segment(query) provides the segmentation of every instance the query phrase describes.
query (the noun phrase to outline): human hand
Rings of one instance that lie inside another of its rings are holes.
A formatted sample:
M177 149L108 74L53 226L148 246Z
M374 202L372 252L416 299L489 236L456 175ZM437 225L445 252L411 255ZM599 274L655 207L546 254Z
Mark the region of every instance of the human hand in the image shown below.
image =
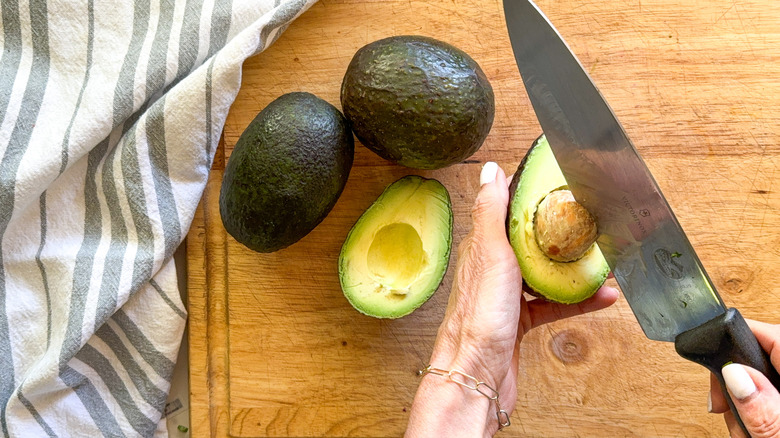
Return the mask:
M737 364L731 364L724 367L722 371L727 388L745 426L753 438L780 438L780 393L763 374L753 368ZM780 371L780 325L774 325L750 320L746 320L762 348L769 353L772 366ZM732 438L746 437L729 408L716 377L711 374L710 404L710 413L722 413Z
M432 366L448 370L457 369L477 378L498 391L502 409L511 414L517 399L517 379L520 342L525 334L534 327L557 320L605 308L616 301L619 292L612 287L602 287L593 297L579 304L565 305L539 299L527 300L522 292L522 277L516 257L507 237L505 225L509 200L508 182L504 172L494 163L486 163L481 174L481 187L472 210L473 228L459 245L454 279L445 316L439 329L430 362ZM416 392L406 436L491 436L498 428L495 410L487 398L438 377L425 377Z

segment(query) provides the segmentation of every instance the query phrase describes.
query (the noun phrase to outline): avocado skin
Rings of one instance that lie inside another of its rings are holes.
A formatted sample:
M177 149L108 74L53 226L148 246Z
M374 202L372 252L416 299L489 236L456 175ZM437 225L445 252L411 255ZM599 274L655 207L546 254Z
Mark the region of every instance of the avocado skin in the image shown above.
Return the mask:
M513 175L512 180L509 186L508 191L509 191L510 207L515 196L522 172L532 151L540 141L544 138L544 134L541 134L532 144L524 156ZM512 217L508 213L506 220L506 226L507 236L509 237L510 224Z
M492 126L495 109L494 95L491 85L479 65L467 54L454 46L428 37L407 35L390 37L370 43L357 51L348 67L342 83L341 102L345 115L352 123L354 132L362 144L385 159L407 167L421 169L437 169L462 161L477 151L482 145Z
M545 136L542 133L532 144L532 145L527 151L517 168L508 189L509 193L509 199L510 209L515 196L522 172L533 149L541 140ZM535 297L545 299L547 298L542 295L529 286L527 282L523 278L523 291ZM507 214L506 225L507 238L509 238L510 224L512 218L511 214Z
M342 193L352 166L354 154L354 140L347 120L336 107L310 93L296 92L280 96L263 109L247 127L238 140L226 166L220 193L220 212L224 227L236 240L254 251L266 253L276 251L297 242L312 230L326 217Z

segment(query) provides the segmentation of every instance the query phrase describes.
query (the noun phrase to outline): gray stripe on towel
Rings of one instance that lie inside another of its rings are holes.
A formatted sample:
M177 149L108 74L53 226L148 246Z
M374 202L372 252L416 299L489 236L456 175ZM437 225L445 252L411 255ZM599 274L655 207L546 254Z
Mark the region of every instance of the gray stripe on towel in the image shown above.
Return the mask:
M17 392L17 397L24 407L25 406L30 413L36 421L46 434L50 437L57 437L56 433L55 433L33 405L26 397L24 397L21 391Z
M178 307L171 299L168 295L154 279L151 279L149 283L154 288L169 307L183 319L186 320L187 316L186 312Z
M20 20L18 0L4 0L0 2L0 13L2 16L2 26L4 34L2 57L0 57L0 78L12 82L6 86L0 88L0 124L3 123L12 92L22 53L21 25Z
M143 333L140 329L123 310L119 309L112 317L122 331L134 347L157 374L169 381L171 379L174 366L174 362L169 359L161 353L155 347Z
M72 388L103 435L107 437L126 437L118 423L116 418L108 407L98 391L88 378L69 366L65 366L60 372L60 379L68 386Z
M46 302L47 319L46 324L46 350L48 350L51 342L52 322L51 295L46 268L41 259L41 255L46 242L47 228L47 222L46 199L47 193L45 190L40 196L39 200L40 218L40 240L38 249L35 256L36 263L41 273L42 283L44 291Z
M158 388L143 369L139 365L133 355L121 339L109 324L105 324L95 333L112 351L127 372L129 378L137 389L143 399L162 414L164 407L167 397L167 393Z
M8 145L0 163L0 205L4 206L0 212L0 424L4 434L8 435L6 416L6 407L15 385L15 374L11 349L11 343L6 306L6 282L3 257L2 238L6 231L11 219L15 200L16 176L20 164L29 144L42 103L49 77L49 53L47 5L45 0L30 0L29 8L33 54L33 60L17 118L9 139Z
M86 60L84 76L77 100L69 123L63 138L61 153L61 164L59 172L61 175L67 167L69 155L69 149L68 149L72 127L79 111L85 90L89 81L90 71L92 67L92 61L94 41L94 0L88 0L88 30L87 37Z
M164 234L165 248L164 260L170 259L182 238L181 224L168 168L168 157L165 138L165 96L150 108L146 125L147 131L148 151L155 191L157 198L157 205L160 216L162 230ZM151 276L147 276L141 280L145 281Z
M104 383L108 391L119 406L132 427L140 436L147 437L152 437L157 426L156 422L148 418L137 406L125 384L108 359L90 344L87 344L77 353L76 358L93 369Z

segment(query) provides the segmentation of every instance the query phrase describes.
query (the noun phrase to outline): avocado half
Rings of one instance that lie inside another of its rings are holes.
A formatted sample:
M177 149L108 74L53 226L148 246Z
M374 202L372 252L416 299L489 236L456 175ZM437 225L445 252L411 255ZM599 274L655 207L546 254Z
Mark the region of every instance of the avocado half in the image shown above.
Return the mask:
M407 167L419 169L437 169L462 161L476 152L482 145L491 128L494 118L495 106L493 89L480 66L465 52L447 43L428 37L412 35L388 37L368 44L357 51L347 68L341 87L341 103L345 115L350 121L357 137L363 145L385 159Z
M510 205L507 221L507 231L525 282L535 295L551 301L569 304L581 302L593 295L606 280L610 269L599 248L594 242L597 235L595 221L583 207L575 202L567 188L567 184L547 141L543 134L534 143L521 162L510 186Z
M342 193L353 163L354 141L348 122L336 107L312 94L303 92L292 92L281 96L266 106L247 127L238 140L225 168L219 200L221 218L225 228L236 240L254 251L265 253L277 251L298 241L315 228L328 214Z
M426 302L434 293L442 281L447 269L451 250L453 218L450 196L446 188L436 180L411 175L404 177L388 186L384 191L361 216L349 232L341 249L338 266L341 287L345 296L352 306L363 314L378 318L398 318L409 314Z

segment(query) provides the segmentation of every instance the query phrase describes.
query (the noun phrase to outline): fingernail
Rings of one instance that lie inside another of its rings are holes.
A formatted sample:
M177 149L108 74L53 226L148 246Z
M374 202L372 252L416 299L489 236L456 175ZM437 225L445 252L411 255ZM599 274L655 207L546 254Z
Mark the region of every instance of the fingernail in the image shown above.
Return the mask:
M480 178L480 185L484 185L490 183L496 180L495 179L497 174L498 166L495 162L490 161L485 163L481 171Z
M707 404L708 413L712 413L713 412L712 399L712 395L711 391L708 391L708 395Z
M752 379L742 365L731 363L722 368L722 373L726 386L733 396L739 400L743 400L756 392L757 389Z

